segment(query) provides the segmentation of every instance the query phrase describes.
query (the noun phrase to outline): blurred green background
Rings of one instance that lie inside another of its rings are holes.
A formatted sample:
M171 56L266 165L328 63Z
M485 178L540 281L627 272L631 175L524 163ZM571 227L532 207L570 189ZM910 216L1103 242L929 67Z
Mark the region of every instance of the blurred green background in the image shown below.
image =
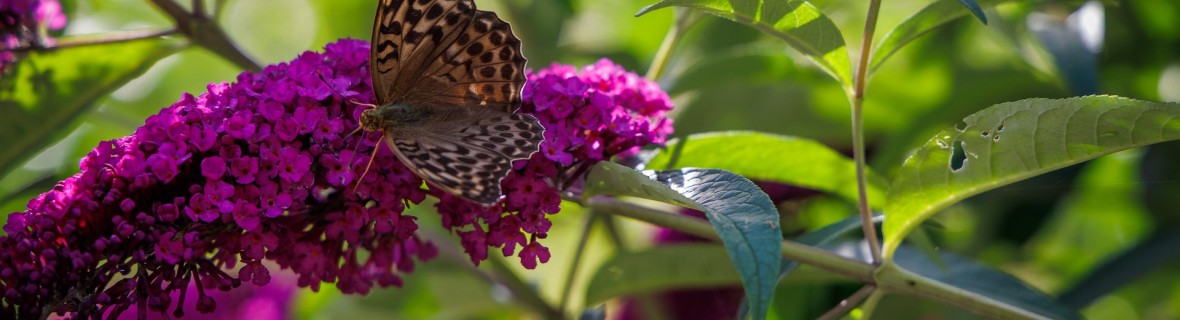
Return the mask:
M1170 143L1108 156L977 196L939 215L934 239L941 249L975 258L1012 273L1053 296L1080 283L1096 266L1144 240L1179 233L1180 144ZM1015 2L988 11L989 25L963 18L916 41L886 62L869 83L865 113L870 165L887 178L912 148L963 117L992 104L1032 97L1063 97L1075 95L1041 42L1027 30L1032 12L1060 19L1079 7L1080 1ZM676 136L722 130L756 130L813 139L845 152L851 149L848 103L840 85L780 41L733 22L708 16L689 31L673 54L667 72L658 80L677 102ZM77 171L77 161L100 141L128 135L148 116L176 101L184 91L199 94L212 82L232 81L242 69L195 45L157 60L131 81L79 111L78 119L56 129L50 140L0 180L3 212L21 211L28 199ZM606 57L639 74L645 73L673 20L673 10L664 9L636 18L633 14L651 1L629 0L479 0L479 9L497 11L518 33L532 69L556 63L584 65ZM406 279L406 288L381 290L365 297L338 295L330 285L317 294L303 293L296 314L307 319L430 318L516 318L528 315L498 287L487 284L464 267L465 259L445 256L421 266ZM1098 92L1146 100L1180 102L1180 2L1173 0L1105 1L1105 43L1097 58ZM369 39L375 1L280 0L226 0L218 22L249 56L261 64L279 63L343 37ZM1180 317L1180 260L1176 259L1177 244L1148 251L1154 257L1143 277L1092 304L1083 313L1093 318L1164 319ZM142 0L63 1L70 22L64 36L171 27L171 19ZM534 270L514 270L550 300L557 301L585 213L571 204L553 218L555 227L543 243L551 248L554 259ZM779 289L774 317L785 319L813 319L860 286L829 280L791 282ZM853 214L852 206L835 197L819 196L784 205L784 214L796 216L797 228L816 228ZM858 48L867 1L812 1L839 25L853 54ZM883 305L884 311L907 319L934 311L957 319L962 313L933 303L891 296ZM920 0L890 0L882 7L877 37L930 2ZM596 230L575 284L579 286L613 250L605 235ZM414 209L445 251L455 251L454 237L440 232L429 204ZM634 246L646 246L651 228L623 220L624 237ZM582 309L580 290L575 289L570 312ZM503 264L520 269L511 257Z

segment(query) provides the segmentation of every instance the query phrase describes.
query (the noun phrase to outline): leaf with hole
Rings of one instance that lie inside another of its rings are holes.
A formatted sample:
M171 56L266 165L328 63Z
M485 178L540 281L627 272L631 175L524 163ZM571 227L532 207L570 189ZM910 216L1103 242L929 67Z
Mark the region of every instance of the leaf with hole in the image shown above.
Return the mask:
M1180 104L1143 101L1111 96L1090 96L1064 99L1031 99L998 104L969 116L959 125L942 131L909 156L899 170L889 191L885 208L886 219L883 229L885 239L884 254L888 258L910 231L940 210L965 198L1021 180L1117 151L1180 138Z
M851 85L851 64L843 37L838 27L816 7L806 1L796 0L767 1L757 0L731 0L727 1L707 0L664 0L641 9L637 16L659 9L674 6L692 8L747 25L767 34L780 39L815 62L822 69L844 85Z
M739 272L752 314L758 319L765 318L778 277L782 240L778 211L772 202L759 188L746 178L723 170L686 168L677 170L655 171L639 171L609 162L601 162L593 167L587 176L584 197L588 198L598 195L616 195L637 197L679 205L703 211L721 239L732 262Z

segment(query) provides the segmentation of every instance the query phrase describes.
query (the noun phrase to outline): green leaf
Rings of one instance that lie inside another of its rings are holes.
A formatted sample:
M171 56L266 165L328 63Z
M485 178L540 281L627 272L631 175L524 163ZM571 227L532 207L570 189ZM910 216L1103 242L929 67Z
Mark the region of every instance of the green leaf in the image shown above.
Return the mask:
M657 292L675 288L702 288L737 285L740 280L738 272L731 263L720 263L728 259L725 247L713 244L697 243L659 246L637 251L623 251L612 257L599 267L591 277L586 290L586 306L591 306L617 296Z
M0 177L6 175L29 158L72 130L77 124L77 119L91 109L95 102L144 72L155 62L179 49L172 41L154 39L111 44L77 47L47 52L33 52L22 58L9 75L0 80L0 141L5 141L5 147L0 150Z
M691 135L681 140L669 144L666 151L659 154L648 163L647 168L658 169L685 167L703 167L724 169L754 180L773 181L814 189L838 195L855 204L857 197L854 161L817 142L801 138L746 131L730 131ZM879 208L883 203L887 182L870 171L868 190L870 204Z
M637 12L637 16L662 8L677 6L696 9L747 25L784 41L796 50L807 56L838 81L846 86L851 84L850 68L851 64L842 34L835 24L817 8L806 1L798 0L765 1L757 0L664 0L644 8Z
M1025 248L1032 254L1026 262L1051 270L1058 279L1077 279L1104 259L1138 243L1152 228L1152 217L1143 205L1140 179L1137 174L1142 159L1140 150L1129 150L1095 159L1087 163L1075 181L1073 190L1065 196L1037 234L1025 243Z
M721 84L746 83L768 83L780 80L786 77L790 71L796 69L793 61L782 53L781 45L766 45L761 44L741 47L721 53L707 56L674 78L671 87L667 88L667 92L673 96L685 92L711 88Z
M980 308L993 308L999 306L1034 314L1050 319L1081 319L1080 315L1075 311L1059 304L1045 294L1007 273L954 254L946 253L941 255L943 263L932 262L919 250L906 246L896 249L895 263L885 263L877 273L878 280L883 282L890 278L904 277L908 280L923 279L916 286L942 285L949 286L949 290L964 292L954 296L967 298L983 306L986 302L991 305ZM847 244L853 246L833 251L854 252L861 253L861 242Z
M1143 101L1110 96L1090 96L1055 100L1045 99L1031 99L995 105L965 118L963 123L942 131L906 159L889 191L885 212L888 216L883 229L885 237L884 253L887 258L913 228L942 209L967 197L1037 175L1121 150L1180 138L1180 104Z
M766 195L748 179L726 171L714 169L687 169L660 171L639 171L609 162L601 162L592 168L587 178L585 197L604 194L630 196L676 204L703 211L721 239L730 257L740 274L749 305L756 318L765 318L778 276L782 237L777 209Z
M878 43L871 59L870 70L874 71L888 58L909 43L934 30L952 21L973 13L986 24L986 19L977 3L973 8L962 1L975 2L970 0L941 0L930 4L895 27ZM978 1L987 6L992 6L1012 0L984 0Z

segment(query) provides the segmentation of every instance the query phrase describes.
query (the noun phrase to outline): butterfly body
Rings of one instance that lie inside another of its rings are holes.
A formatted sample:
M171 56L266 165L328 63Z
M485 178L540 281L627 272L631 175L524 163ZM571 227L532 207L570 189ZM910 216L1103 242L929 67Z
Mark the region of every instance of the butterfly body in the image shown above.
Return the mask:
M491 12L476 10L472 0L382 0L378 6L370 55L370 71L378 106L362 112L360 126L367 131L382 131L388 144L400 161L432 186L483 205L495 204L501 195L500 182L512 169L511 161L526 159L540 148L544 129L532 115L511 113L519 106L526 59L520 54L520 43L506 23Z

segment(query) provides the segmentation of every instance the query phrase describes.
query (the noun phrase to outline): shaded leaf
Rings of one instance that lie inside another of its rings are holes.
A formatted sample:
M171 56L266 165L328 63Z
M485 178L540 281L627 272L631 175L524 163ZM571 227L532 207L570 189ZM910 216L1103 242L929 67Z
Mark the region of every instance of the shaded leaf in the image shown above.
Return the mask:
M664 245L636 251L621 252L609 259L597 269L588 282L585 306L591 306L617 296L657 292L677 288L704 288L739 284L739 275L732 263L722 263L728 259L725 247L714 244L699 243L695 244Z
M977 3L973 0L942 0L932 3L908 18L893 29L877 44L869 65L871 71L875 71L881 64L885 60L909 43L934 30L950 22L970 14L974 14L986 24L986 19ZM1012 0L984 0L978 1L987 6L992 6ZM970 6L965 2L971 2Z
M696 9L747 25L782 40L796 50L807 56L839 82L846 85L851 85L850 69L851 65L844 39L836 25L816 7L806 1L796 0L773 1L749 0L664 0L644 8L638 12L637 16L662 8L677 6Z
M648 163L648 168L659 169L678 167L704 167L724 169L751 179L777 182L814 189L838 195L855 204L857 197L854 161L820 143L811 140L794 137L747 131L730 131L692 135L669 144L666 151L659 154ZM878 207L883 204L886 180L870 172L868 190L870 204Z
M5 175L60 137L70 132L76 125L78 117L90 111L95 102L147 70L154 62L167 56L178 49L171 40L143 40L131 42L69 48L47 52L33 52L24 58L13 68L12 73L0 80L0 140L5 141L5 147L0 150L0 177Z
M778 211L768 197L749 180L733 173L715 169L687 169L660 171L639 171L609 162L601 162L592 168L586 179L585 197L604 194L630 196L675 204L703 211L721 239L732 261L739 272L750 307L757 319L765 317L777 281L782 241Z
M1013 276L989 266L978 263L958 255L946 253L941 255L942 263L930 261L920 250L906 246L896 249L894 260L896 264L888 263L882 266L877 275L879 280L897 275L906 274L926 278L964 292L961 297L970 297L982 304L985 299L1010 308L1052 319L1081 319L1078 313L1057 303L1050 297ZM843 250L847 252L859 252L862 250Z
M1090 96L1055 100L1045 99L1031 99L995 105L965 118L964 123L944 130L906 159L889 191L885 212L888 216L883 229L885 237L884 253L887 260L909 231L942 209L967 197L1037 175L1121 150L1180 138L1180 104L1152 102L1109 96Z

